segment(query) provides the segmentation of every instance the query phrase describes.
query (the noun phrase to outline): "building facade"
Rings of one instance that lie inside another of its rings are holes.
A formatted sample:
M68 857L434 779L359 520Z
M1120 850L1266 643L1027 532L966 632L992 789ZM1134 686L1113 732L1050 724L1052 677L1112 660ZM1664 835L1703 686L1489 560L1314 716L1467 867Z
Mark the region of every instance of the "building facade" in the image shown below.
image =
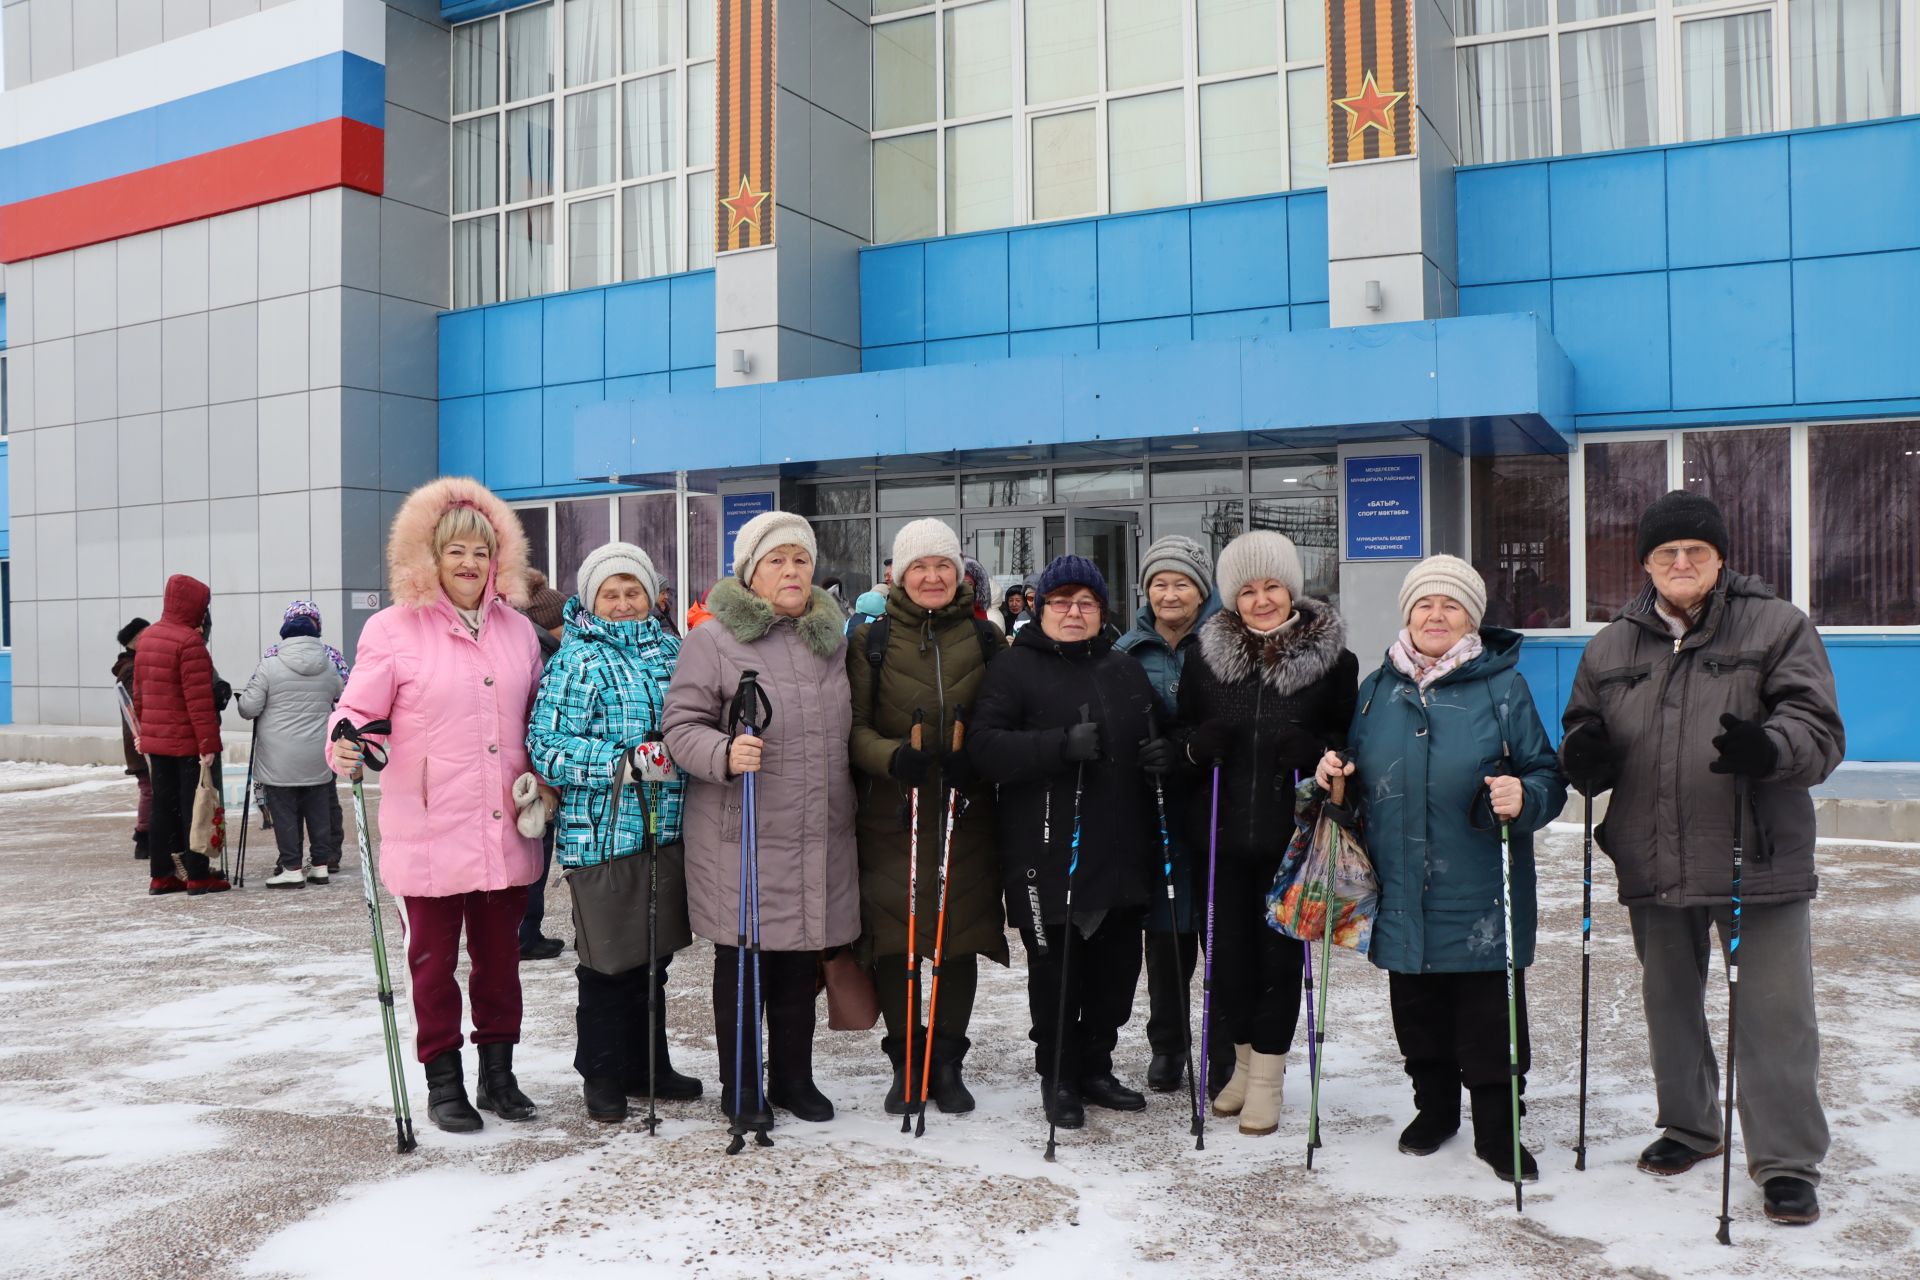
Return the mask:
M1144 540L1182 531L1216 548L1246 527L1281 529L1301 545L1312 592L1338 601L1366 665L1392 637L1396 588L1411 558L1441 550L1471 558L1490 583L1489 621L1526 630L1525 672L1547 706L1563 701L1584 643L1634 591L1637 511L1668 487L1708 492L1730 515L1734 563L1808 610L1828 640L1855 759L1920 759L1915 699L1896 696L1920 640L1920 0L1351 0L394 0L15 0L5 5L0 181L11 509L7 561L15 720L110 724L112 632L182 570L213 584L216 663L247 671L291 596L313 595L347 647L383 596L382 537L399 496L433 473L474 474L519 506L548 569L564 587L587 550L614 535L646 544L689 597L720 576L738 523L771 505L807 513L821 533L821 575L864 588L904 520L944 517L1003 587L1069 548L1099 561L1130 608Z

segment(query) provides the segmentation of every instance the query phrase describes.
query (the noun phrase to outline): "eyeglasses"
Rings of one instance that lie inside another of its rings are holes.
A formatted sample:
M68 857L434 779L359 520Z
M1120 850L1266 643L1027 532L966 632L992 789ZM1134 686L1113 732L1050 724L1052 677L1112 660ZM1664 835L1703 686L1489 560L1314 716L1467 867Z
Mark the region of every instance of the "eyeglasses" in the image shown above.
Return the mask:
M1651 563L1663 568L1672 566L1677 560L1683 557L1693 564L1702 564L1715 553L1712 547L1699 544L1689 544L1677 547L1663 547L1655 549L1649 554L1648 559Z
M1050 598L1045 602L1048 609L1059 616L1071 613L1082 613L1093 614L1099 612L1100 606L1097 599L1064 599Z

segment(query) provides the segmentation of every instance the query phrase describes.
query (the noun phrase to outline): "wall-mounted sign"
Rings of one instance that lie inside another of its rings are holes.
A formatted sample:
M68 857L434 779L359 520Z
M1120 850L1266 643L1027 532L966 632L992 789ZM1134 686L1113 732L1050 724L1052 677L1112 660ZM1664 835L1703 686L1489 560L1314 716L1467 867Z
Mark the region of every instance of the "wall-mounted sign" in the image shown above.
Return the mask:
M381 597L379 592L352 593L350 597L351 607L356 610L375 611L381 609Z
M1326 53L1330 163L1334 164L1415 155L1416 147L1414 80L1414 0L1326 0Z
M1410 455L1348 457L1344 462L1345 559L1352 560L1422 559L1422 456Z
M755 516L775 509L775 494L771 491L726 494L722 496L722 511L724 554L723 569L731 574L735 556L735 542L740 529Z

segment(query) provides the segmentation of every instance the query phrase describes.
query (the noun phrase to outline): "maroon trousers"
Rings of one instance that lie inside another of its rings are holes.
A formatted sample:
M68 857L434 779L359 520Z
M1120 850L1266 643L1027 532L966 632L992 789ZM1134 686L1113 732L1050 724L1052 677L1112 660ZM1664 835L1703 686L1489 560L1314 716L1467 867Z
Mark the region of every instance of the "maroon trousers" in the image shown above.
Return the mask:
M519 978L519 924L525 912L527 888L522 886L439 897L405 897L406 943L416 1024L416 1051L420 1063L461 1047L461 997L456 974L463 923L471 967L468 982L475 1045L519 1042L522 1015L522 996Z

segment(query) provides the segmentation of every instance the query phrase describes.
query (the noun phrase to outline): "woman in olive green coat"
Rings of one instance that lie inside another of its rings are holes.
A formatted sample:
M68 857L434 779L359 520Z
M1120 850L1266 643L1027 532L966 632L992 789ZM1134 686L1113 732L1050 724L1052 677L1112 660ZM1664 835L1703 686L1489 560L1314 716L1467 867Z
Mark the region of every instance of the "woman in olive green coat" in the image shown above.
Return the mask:
M938 1004L934 1014L928 1097L944 1112L970 1112L975 1104L961 1077L981 955L1008 964L990 785L980 780L952 741L956 717L976 696L990 656L1005 648L996 632L989 643L973 613L973 589L962 577L962 552L955 532L939 519L924 519L906 524L893 543L894 580L884 617L855 630L846 655L854 715L849 754L855 771L862 918L861 959L872 966L887 1033L882 1043L895 1069L884 1107L894 1115L907 1110L909 827L911 792L919 790L919 849L914 937L918 1010L925 1010L939 908L939 879L948 788L958 788L965 809L954 826ZM926 1031L916 1011L912 1027L911 1102L921 1093ZM909 738L916 710L925 716L921 748L915 751Z

